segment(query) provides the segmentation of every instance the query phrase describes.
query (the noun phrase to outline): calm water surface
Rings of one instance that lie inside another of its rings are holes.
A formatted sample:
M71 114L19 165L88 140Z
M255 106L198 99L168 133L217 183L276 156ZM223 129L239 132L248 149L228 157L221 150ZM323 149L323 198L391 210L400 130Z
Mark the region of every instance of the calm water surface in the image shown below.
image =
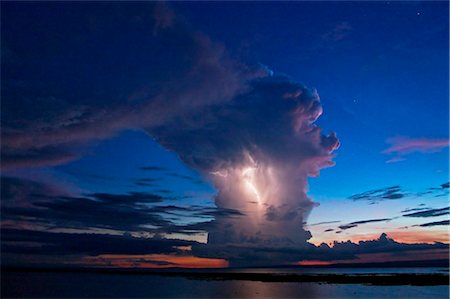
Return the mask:
M29 298L155 298L449 298L449 286L372 286L356 284L285 283L274 283L230 280L222 281L193 280L181 277L165 277L150 275L130 275L83 273L41 273L8 272L2 273L1 282L1 288L2 298L24 297ZM332 269L338 270L342 273L351 273L346 269Z

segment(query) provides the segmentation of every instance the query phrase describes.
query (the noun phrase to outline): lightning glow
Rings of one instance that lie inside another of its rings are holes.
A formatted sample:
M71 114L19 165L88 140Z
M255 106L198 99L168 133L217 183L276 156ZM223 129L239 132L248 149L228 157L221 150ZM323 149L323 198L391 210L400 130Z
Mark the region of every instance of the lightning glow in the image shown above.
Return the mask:
M261 197L255 185L254 184L254 173L257 168L255 167L247 167L242 171L242 175L245 186L253 193L257 200L258 204L262 203L261 202Z

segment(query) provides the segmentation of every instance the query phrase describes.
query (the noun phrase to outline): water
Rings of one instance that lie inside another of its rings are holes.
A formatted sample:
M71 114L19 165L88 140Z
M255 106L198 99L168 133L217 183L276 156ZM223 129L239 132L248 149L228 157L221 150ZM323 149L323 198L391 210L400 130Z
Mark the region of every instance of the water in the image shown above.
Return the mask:
M355 284L336 284L268 282L226 280L220 281L194 280L182 277L167 277L137 274L129 275L88 273L12 272L4 272L1 278L1 288L2 298L20 297L35 298L155 298L448 298L450 286L375 286ZM349 269L326 269L348 274ZM273 272L280 269L269 269ZM364 270L368 269L356 269L355 271Z
M227 270L231 272L254 273L264 273L297 274L409 274L407 273L416 274L436 274L449 273L449 268L441 267L420 267L398 268L396 267L374 268L316 268L312 267L308 268L307 267L303 268L256 268L234 269Z

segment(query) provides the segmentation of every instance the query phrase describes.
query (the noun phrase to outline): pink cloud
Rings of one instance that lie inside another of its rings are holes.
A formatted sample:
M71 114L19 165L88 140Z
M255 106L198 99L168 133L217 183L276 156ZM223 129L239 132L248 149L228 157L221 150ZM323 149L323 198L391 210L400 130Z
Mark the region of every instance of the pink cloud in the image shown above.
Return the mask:
M417 152L424 153L430 153L437 152L450 145L450 140L446 138L437 139L423 138L395 137L387 140L387 143L391 144L391 146L381 152L387 154L392 154L397 155L385 162L392 163L402 161L406 159L402 157L408 154Z

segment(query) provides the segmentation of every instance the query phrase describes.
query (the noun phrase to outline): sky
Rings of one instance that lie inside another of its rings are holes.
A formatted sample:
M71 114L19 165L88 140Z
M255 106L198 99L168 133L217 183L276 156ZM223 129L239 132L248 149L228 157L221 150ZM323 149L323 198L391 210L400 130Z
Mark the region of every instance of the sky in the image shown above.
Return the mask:
M22 266L164 267L214 267L386 261L448 258L449 192L449 8L447 2L412 1L410 2L191 2L87 3L1 2L1 199L1 257L3 265Z

